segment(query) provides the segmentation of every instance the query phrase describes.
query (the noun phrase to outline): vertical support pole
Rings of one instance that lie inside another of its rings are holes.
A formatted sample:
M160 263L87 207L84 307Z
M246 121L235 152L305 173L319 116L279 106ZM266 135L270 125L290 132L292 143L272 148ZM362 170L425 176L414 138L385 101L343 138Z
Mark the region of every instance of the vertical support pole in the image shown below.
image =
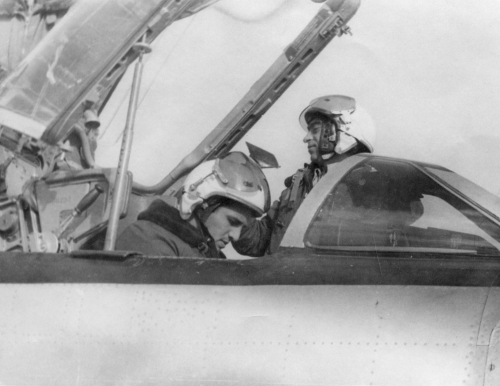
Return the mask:
M140 88L143 66L142 62L144 53L148 53L152 50L145 42L145 34L142 41L135 44L134 48L140 51L139 56L135 65L132 85L125 129L124 129L118 167L113 192L112 203L106 236L104 250L113 251L115 247L120 213L123 205L126 183L126 178L133 140L133 132Z

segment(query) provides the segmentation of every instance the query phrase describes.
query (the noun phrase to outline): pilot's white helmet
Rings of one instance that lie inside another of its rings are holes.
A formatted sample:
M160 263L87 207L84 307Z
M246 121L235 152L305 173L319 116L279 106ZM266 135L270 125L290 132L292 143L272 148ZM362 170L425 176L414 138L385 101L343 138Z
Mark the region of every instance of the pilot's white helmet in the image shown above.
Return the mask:
M344 153L356 145L355 141L348 138L354 138L365 146L367 151L371 153L374 151L374 145L376 134L376 130L373 120L365 109L356 103L355 99L347 96L339 95L329 95L313 99L307 108L303 110L299 117L299 121L302 127L307 131L309 121L316 115L323 115L328 117L335 124L336 130L341 133L338 137L333 133L325 134L324 141L330 141L336 143L331 147L338 154ZM322 148L328 148L326 145Z
M270 202L270 196L269 187L264 174L259 166L244 154L240 152L232 152L221 158L204 162L194 169L185 179L181 195L178 202L178 208L182 219L188 219L197 207L212 197L223 197L237 202L251 209L256 217L262 215L269 210Z

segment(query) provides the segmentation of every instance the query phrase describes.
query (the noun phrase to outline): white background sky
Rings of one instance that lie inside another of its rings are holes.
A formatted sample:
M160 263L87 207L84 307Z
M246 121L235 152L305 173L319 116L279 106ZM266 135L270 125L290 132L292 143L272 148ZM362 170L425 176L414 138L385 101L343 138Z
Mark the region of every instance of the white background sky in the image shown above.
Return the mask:
M280 170L267 172L274 199L283 187L283 180L309 159L303 140L304 133L298 124L298 115L311 99L328 94L345 94L353 97L370 112L377 126L376 154L406 158L440 164L461 174L500 196L500 182L497 176L500 165L500 134L497 126L500 119L500 4L498 0L467 1L462 0L405 1L383 0L362 0L361 7L349 24L354 35L335 38L244 139L275 154L282 166ZM145 184L157 183L221 120L304 27L322 5L306 0L223 0L191 17L174 23L155 43L145 65L141 102L137 116L133 150L130 166L136 180ZM113 97L102 116L101 138L96 159L101 166L116 166L128 100L126 78Z

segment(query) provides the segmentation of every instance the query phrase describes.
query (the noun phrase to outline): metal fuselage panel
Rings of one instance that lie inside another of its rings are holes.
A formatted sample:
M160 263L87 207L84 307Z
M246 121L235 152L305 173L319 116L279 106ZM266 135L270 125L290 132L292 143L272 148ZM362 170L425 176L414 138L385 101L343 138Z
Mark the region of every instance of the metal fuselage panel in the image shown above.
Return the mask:
M499 304L500 292L486 287L411 286L391 285L265 285L261 286L100 284L57 283L53 284L0 284L0 385L86 385L245 384L414 385L483 385L488 347L477 344L486 303Z

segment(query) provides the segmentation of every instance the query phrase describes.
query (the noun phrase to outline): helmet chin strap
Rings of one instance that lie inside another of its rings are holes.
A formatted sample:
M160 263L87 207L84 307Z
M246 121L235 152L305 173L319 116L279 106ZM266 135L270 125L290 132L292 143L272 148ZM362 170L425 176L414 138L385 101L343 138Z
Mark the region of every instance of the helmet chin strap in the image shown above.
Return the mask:
M193 216L197 224L203 235L206 239L206 243L208 248L215 251L219 251L219 249L216 245L214 240L205 224L208 218L217 208L221 206L220 202L209 203L205 201L205 202L195 209Z

